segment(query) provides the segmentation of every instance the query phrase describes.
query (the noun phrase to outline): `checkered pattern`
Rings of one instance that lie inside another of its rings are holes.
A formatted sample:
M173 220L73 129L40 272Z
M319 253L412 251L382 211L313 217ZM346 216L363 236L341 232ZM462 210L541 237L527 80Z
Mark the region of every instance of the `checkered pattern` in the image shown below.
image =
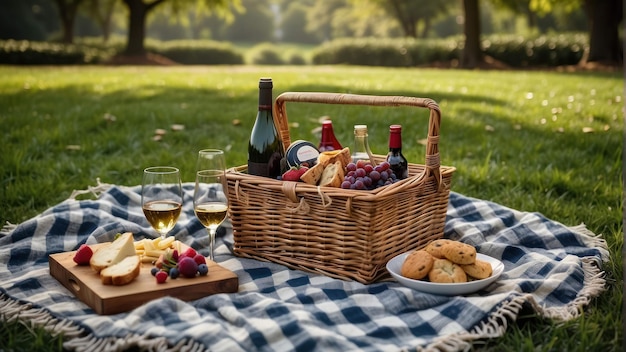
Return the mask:
M48 254L78 249L80 244L110 241L116 233L130 231L139 239L153 234L140 208L140 187L111 186L95 200L68 200L21 224L0 238L0 314L8 315L9 302L43 308L39 313L81 330L82 334L67 342L65 348L78 350L124 348L134 346L168 350L181 349L227 351L281 351L292 350L387 351L391 350L468 349L474 339L493 337L504 333L508 321L516 316L524 305L530 306L543 316L555 319L572 319L579 314L579 307L601 292L604 284L599 267L608 257L605 242L582 227L570 228L545 218L541 214L515 211L497 204L451 193L445 230L445 237L471 243L481 253L500 259L506 267L500 279L483 291L465 297L446 297L421 293L390 281L366 285L288 269L279 265L232 256L232 235L227 223L218 234L216 259L221 265L235 272L240 280L239 293L211 295L189 303L170 297L154 300L130 312L109 316L99 316L77 299L48 273ZM208 240L205 229L195 218L192 207L193 184L184 184L185 197L183 213L171 234L206 255Z

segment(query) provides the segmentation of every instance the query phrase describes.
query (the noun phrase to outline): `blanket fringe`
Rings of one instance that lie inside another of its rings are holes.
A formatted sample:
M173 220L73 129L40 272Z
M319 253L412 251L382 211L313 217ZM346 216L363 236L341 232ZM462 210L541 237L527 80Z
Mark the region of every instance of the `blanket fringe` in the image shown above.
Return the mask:
M428 346L423 351L470 351L473 340L501 337L507 330L509 321L514 321L521 310L524 304L527 300L527 296L518 296L507 302L503 303L497 311L490 315L488 319L479 326L468 332L452 335L444 336L436 339Z
M593 297L596 297L606 290L606 286L605 273L598 268L595 257L589 257L587 258L582 258L582 265L585 277L583 289L579 293L576 298L563 308L557 307L543 307L539 310L547 317L559 321L567 321L578 317L583 312L584 307L588 305Z
M0 236L4 236L8 235L14 230L18 227L17 226L16 224L13 224L8 221L5 222L7 223L5 223L0 231Z
M107 191L111 189L114 185L100 182L100 177L96 178L97 186L90 186L85 190L73 190L73 191L68 198L68 200L76 200L77 196L88 194L92 194L95 198L99 198L100 194ZM7 221L0 230L0 236L4 236L9 235L18 226Z
M42 328L53 336L57 336L61 334L66 338L73 338L83 334L83 329L77 326L68 319L60 320L54 317L49 313L42 309L33 308L30 304L23 305L4 294L0 294L0 320L11 322L19 322L25 324L30 324L30 326Z
M576 226L568 227L568 229L580 235L585 245L590 248L594 248L600 251L602 261L605 262L609 261L610 257L610 254L608 250L608 246L605 239L600 236L602 235L597 235L588 229L584 223L579 224L581 225Z
M100 182L100 177L96 178L97 186L88 186L88 189L84 190L74 190L71 194L68 199L75 200L77 196L88 194L92 194L94 197L99 198L100 194L109 190L109 189L115 185Z
M472 347L473 341L501 337L506 332L509 321L515 321L525 302L531 304L534 310L542 316L559 322L563 322L579 317L592 298L596 297L606 290L605 274L598 266L595 257L586 257L581 259L584 276L584 286L575 299L563 307L551 307L539 306L531 294L520 295L505 303L484 322L471 331L443 337L437 339L423 350L426 351L469 351Z
M19 322L23 324L28 324L32 327L40 327L55 337L62 334L64 341L63 345L64 349L80 352L95 351L105 351L110 352L127 350L133 347L138 347L142 350L168 352L172 351L189 352L199 352L208 350L202 344L192 340L182 340L174 346L170 346L166 338L146 335L130 334L124 337L97 337L91 334L85 336L85 331L69 319L59 320L43 309L39 308L33 308L31 304L21 304L5 294L0 294L0 321L13 322Z
M199 352L208 350L201 344L191 340L182 340L174 346L169 346L167 339L164 337L157 337L146 335L130 334L121 338L117 337L98 337L91 335L73 339L64 343L63 347L67 349L82 352L92 351L115 352L124 351L136 346L139 350L166 352L174 351L181 352Z

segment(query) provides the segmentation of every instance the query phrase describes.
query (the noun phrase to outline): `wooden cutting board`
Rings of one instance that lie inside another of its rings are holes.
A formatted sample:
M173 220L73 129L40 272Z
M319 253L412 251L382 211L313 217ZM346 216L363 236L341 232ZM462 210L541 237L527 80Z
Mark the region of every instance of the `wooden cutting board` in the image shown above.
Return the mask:
M142 263L141 272L130 284L119 286L105 285L101 283L100 276L88 266L79 266L73 260L75 251L49 255L50 274L78 298L100 314L104 315L113 314L129 311L151 300L166 296L174 297L186 301L190 301L218 293L233 293L238 291L238 278L235 273L207 259L209 270L208 275L191 278L180 277L176 279L168 278L166 282L158 285L155 278L150 272L153 265L149 263ZM105 243L91 246L94 250Z

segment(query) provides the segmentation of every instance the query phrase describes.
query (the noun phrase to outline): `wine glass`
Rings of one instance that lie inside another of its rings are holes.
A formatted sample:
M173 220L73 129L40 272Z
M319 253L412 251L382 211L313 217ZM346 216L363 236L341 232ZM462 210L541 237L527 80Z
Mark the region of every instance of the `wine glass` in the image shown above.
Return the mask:
M179 168L166 166L157 166L144 169L141 193L141 202L143 211L146 218L150 224L163 239L166 238L167 234L175 225L181 212L183 199L182 187Z
M214 251L216 230L226 217L228 208L227 185L225 170L225 166L224 151L216 149L206 149L199 151L196 169L196 177L193 201L195 215L207 229L209 234L209 259L214 262Z

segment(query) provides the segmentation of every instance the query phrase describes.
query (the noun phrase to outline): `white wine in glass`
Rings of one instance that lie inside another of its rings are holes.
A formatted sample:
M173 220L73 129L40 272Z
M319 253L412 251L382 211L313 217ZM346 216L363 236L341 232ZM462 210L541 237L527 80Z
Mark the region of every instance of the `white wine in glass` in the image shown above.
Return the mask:
M149 167L144 170L141 194L141 202L143 211L146 218L150 224L162 238L166 237L169 231L173 229L181 213L183 199L180 172L176 167L159 166L157 167Z
M200 151L198 157L196 177L193 202L196 216L207 229L209 234L209 259L214 261L214 255L215 237L217 229L226 218L228 209L227 186L225 171L224 151L215 149L206 149Z

